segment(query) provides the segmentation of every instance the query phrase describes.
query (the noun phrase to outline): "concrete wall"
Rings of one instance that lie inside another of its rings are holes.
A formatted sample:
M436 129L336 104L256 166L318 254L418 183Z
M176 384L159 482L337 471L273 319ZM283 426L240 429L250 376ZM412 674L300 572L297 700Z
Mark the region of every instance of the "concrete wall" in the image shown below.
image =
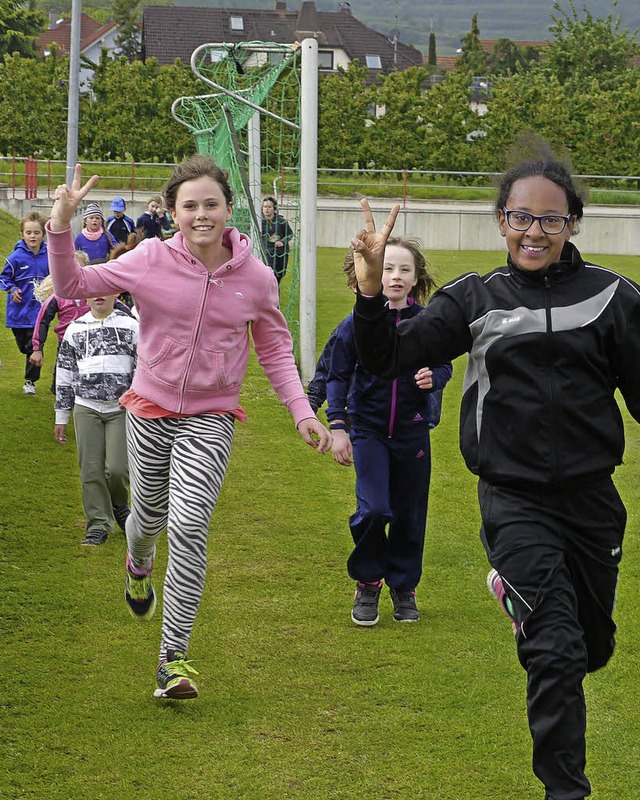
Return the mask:
M504 240L500 235L492 207L487 204L461 206L443 203L439 204L411 204L401 210L394 230L399 233L416 236L421 239L426 250L504 250ZM592 254L616 254L633 255L640 254L640 209L621 207L604 207L595 206L586 208L575 242L581 251ZM318 246L347 247L351 237L362 227L362 216L359 207L348 207L341 203L331 204L320 199L318 211ZM382 227L392 202L371 201L372 207L377 226Z
M484 203L471 204L413 202L401 209L395 228L398 233L416 236L421 239L426 250L504 250L504 239L500 236L491 205ZM628 207L588 206L574 242L582 252L592 254L614 254L633 255L640 254L640 208ZM346 248L354 234L362 227L362 216L359 201L319 198L317 213L317 242L320 247ZM52 202L48 200L34 200L28 201L2 197L0 191L0 208L18 218L33 208L48 217ZM372 200L371 205L377 225L381 228L392 205L392 200ZM135 219L146 210L147 197L134 201L127 201L127 214ZM102 196L93 191L90 199L99 203L107 217L112 196ZM78 216L74 229L80 229L81 221ZM279 208L286 215L286 203Z

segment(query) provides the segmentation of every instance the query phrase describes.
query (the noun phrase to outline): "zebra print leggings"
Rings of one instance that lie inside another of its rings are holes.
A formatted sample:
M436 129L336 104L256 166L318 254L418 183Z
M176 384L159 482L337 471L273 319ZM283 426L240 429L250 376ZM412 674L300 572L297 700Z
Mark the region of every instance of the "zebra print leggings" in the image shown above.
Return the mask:
M207 555L207 537L211 516L221 489L229 459L234 429L234 417L230 414L206 414L181 418L144 419L127 413L127 440L132 501L131 514L127 522L127 543L129 558L136 568L147 569L152 565L158 538L166 526L168 536L169 554L163 593L163 617L160 659L165 659L167 648L186 653L204 586Z

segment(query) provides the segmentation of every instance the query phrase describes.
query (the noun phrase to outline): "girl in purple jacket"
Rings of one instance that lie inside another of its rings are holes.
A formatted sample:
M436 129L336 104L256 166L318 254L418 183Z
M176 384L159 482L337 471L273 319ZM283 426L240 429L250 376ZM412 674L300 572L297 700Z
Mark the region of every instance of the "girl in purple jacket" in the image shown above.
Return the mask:
M157 603L151 575L157 540L166 526L169 540L169 556L163 594L164 606L156 698L189 699L199 694L192 677L196 673L185 655L204 585L209 522L222 485L230 453L235 419L247 419L238 399L248 360L250 329L259 360L280 400L287 406L304 441L324 453L330 448L330 436L311 410L296 369L289 330L278 306L278 286L272 271L253 255L250 239L228 225L234 207L227 174L207 155L195 155L176 167L165 189L165 202L180 230L171 240L145 239L136 249L106 263L79 269L74 260L70 223L78 206L99 179L95 175L81 187L81 166L77 165L72 186L59 185L48 229L52 243L52 274L57 295L85 298L131 291L141 318L138 363L131 389L120 398L126 410L131 489L131 514L126 524L127 548L125 599L131 614L138 620L150 619Z

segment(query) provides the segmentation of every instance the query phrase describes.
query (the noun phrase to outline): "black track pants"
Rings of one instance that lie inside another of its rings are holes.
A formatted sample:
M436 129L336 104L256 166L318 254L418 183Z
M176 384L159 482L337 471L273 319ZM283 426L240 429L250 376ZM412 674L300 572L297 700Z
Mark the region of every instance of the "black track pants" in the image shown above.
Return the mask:
M546 787L546 800L583 800L591 791L585 772L586 761L585 746L586 712L582 683L586 673L602 668L612 655L616 627L612 619L626 517L626 512L611 478L605 478L576 489L552 490L548 488L533 490L491 485L481 480L478 489L482 520L481 536L490 562L499 573L522 628L517 637L518 657L528 676L527 695L528 720L533 741L533 770Z

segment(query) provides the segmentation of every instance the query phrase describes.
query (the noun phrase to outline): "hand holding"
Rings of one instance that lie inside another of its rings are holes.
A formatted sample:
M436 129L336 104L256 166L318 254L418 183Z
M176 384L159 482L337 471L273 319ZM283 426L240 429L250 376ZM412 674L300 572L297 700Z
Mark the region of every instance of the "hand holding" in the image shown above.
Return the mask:
M381 231L376 231L375 224L368 200L364 197L361 201L364 220L364 228L350 241L354 252L354 262L357 281L361 294L374 295L380 293L386 243L393 229L400 208L400 204L394 204Z
M298 424L297 428L300 434L306 443L318 450L319 453L327 453L331 446L331 435L324 425L322 425L316 417L311 417L303 420Z
M433 374L431 370L427 367L423 367L414 375L416 382L417 386L421 389L426 390L433 388Z
M54 194L55 200L51 213L51 230L55 232L65 230L70 227L71 221L80 204L98 181L98 176L94 175L88 179L84 186L81 185L82 171L81 164L76 164L72 185L62 184L57 187Z
M334 460L339 464L345 466L349 466L353 465L353 455L352 446L349 435L346 431L338 430L333 432L333 440L332 451Z

